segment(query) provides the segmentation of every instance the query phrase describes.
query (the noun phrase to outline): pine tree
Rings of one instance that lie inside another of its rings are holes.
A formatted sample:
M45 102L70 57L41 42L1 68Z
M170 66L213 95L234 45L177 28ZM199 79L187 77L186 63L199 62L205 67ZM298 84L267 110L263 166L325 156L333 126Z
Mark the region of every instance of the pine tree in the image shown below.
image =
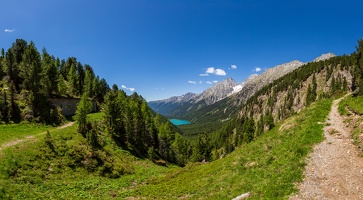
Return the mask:
M74 65L72 65L68 73L67 80L68 78L69 85L69 89L68 93L74 96L76 95L77 91L77 78L76 69Z
M91 112L92 106L91 102L88 99L87 95L85 94L83 94L80 101L77 106L76 115L77 116L75 116L78 123L78 132L82 134L85 138L88 130L87 127L87 114Z
M4 88L2 92L3 96L0 109L1 119L3 121L6 123L10 122L9 121L9 105L8 96L7 91L8 93L8 88L6 88L8 87Z
M65 83L65 81L62 74L59 75L59 80L57 85L59 94L63 96L64 95L67 93L67 87Z
M35 46L33 42L31 41L25 50L22 59L20 75L23 80L23 84L22 87L30 92L28 98L28 104L35 117L40 115L39 111L41 106L41 98L44 92L41 88L41 83L43 79L43 71L42 69L40 55Z
M87 70L85 75L84 84L84 92L87 93L88 97L92 97L93 95L92 79L92 76L90 71L88 70Z
M3 58L1 58L0 61L0 82L2 80L5 75L4 71L3 70Z
M77 82L76 86L77 92L79 95L83 94L84 81L85 77L85 71L83 66L79 61L76 66L76 72L77 70L76 74L77 74L76 78Z
M20 74L23 69L21 69L25 66L21 64L23 60L23 56L25 52L28 47L28 45L26 41L22 39L16 39L16 40L12 45L12 47L8 50L7 54L9 54L8 57L8 63L9 71L10 81L13 81L18 91L20 88L21 84L23 84L23 77L20 76ZM34 43L32 42L31 42L33 47L35 47Z
M52 58L47 52L45 48L43 48L42 52L42 67L44 71L45 76L44 77L44 85L46 89L48 94L57 93L58 89L58 70L56 66L55 60L52 59Z

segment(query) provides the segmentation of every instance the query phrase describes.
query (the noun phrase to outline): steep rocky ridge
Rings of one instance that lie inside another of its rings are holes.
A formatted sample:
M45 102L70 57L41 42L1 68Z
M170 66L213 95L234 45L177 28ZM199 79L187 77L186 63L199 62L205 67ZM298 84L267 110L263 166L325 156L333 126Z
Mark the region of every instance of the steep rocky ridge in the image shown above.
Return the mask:
M172 97L168 99L148 102L149 106L155 111L163 115L168 116L178 117L184 115L186 112L191 111L198 110L204 107L215 103L225 98L235 90L233 88L239 84L231 78L227 78L211 87L199 94L190 93L180 96Z
M202 94L196 95L186 103L184 103L178 106L174 103L177 112L169 110L170 112L161 113L160 110L155 110L161 114L175 116L185 118L195 123L202 123L206 121L217 121L221 122L226 121L234 117L237 113L240 107L245 104L247 100L253 96L258 91L267 85L292 72L309 63L305 63L296 60L273 67L268 69L259 75L253 74L240 84L235 84L232 88L232 85L227 95L223 94L226 98L208 96L207 94L213 95L215 93L208 91L203 92ZM335 55L331 53L323 54L312 61L311 63L317 63L335 57ZM210 99L210 101L203 101L202 96ZM149 102L149 105L154 109L154 102ZM223 86L218 88L224 88ZM170 98L168 102L171 102Z
M290 73L300 69L306 66L319 65L324 65L324 62L319 62L327 59L334 58L334 54L328 53L330 54L324 54L316 58L314 62L308 63L303 63L299 61L294 61L280 65L269 69L249 82L243 87L241 91L226 98L212 105L206 107L199 111L191 113L187 113L184 117L195 123L203 123L208 121L221 122L234 118L241 108L241 106L245 105L248 99L249 99L266 86L273 83L277 84L280 78ZM270 94L277 97L274 97L280 101L275 102L278 108L285 103L285 96L281 96L281 94ZM303 99L307 96L300 96L306 92L307 86L305 83L306 87L302 89L301 94L294 93L296 99L293 101L298 101L299 98ZM325 82L326 80L320 77L316 77L319 82ZM303 105L302 101L300 105L295 105L298 111ZM243 112L238 115L241 116L248 114L247 112ZM262 105L262 103L258 104L256 109ZM279 114L277 110L274 111L277 116ZM347 79L351 79L351 76L347 75ZM287 84L291 84L295 81L291 80L291 83L285 83ZM340 78L345 77L343 75L339 75ZM297 72L296 76L299 77L299 72ZM268 101L268 98L264 98L264 100ZM294 84L304 84L302 83L296 83Z
M313 62L317 62L330 59L331 58L336 56L336 55L330 52L326 54L323 54L320 56L313 60Z
M313 101L320 98L329 97L333 95L337 92L351 91L353 78L351 73L351 69L349 65L344 66L340 64L341 60L339 57L330 61L330 63L326 64L324 62L310 63L296 70L287 76L277 80L268 86L265 87L248 100L239 112L238 116L241 118L246 116L252 118L256 121L263 120L263 117L267 116L271 116L274 122L281 120L294 113L299 112L303 108L309 104L309 97ZM315 84L316 88L314 94L311 93Z
M234 88L233 86L233 90L228 96L232 95L241 91L245 85L252 81L253 80L257 77L258 77L258 74L253 74L251 75L244 80L241 84L237 85Z
M188 93L181 96L176 96L168 98L168 99L153 101L148 102L148 104L154 111L166 116L175 116L178 114L184 114L187 110L189 106L193 103L193 98L198 94L192 93Z
M241 105L243 103L257 91L259 90L266 85L279 78L283 76L304 65L304 63L296 60L292 61L284 64L278 65L272 68L267 69L266 71L259 76L258 76L245 85L245 87L238 93L237 93L235 98L237 101L233 104L237 105Z
M197 103L202 102L206 105L210 105L226 97L232 92L233 92L233 88L237 86L238 84L236 81L231 78L228 78L218 83L206 90L199 94L194 97L194 102L192 103Z

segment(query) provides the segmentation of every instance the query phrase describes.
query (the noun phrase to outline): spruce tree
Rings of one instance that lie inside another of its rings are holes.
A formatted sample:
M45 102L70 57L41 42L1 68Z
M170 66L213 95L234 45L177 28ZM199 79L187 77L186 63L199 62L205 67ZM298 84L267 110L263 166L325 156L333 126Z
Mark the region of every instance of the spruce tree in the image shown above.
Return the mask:
M25 50L22 59L21 67L20 76L23 80L22 88L29 90L28 100L28 104L35 117L39 116L39 110L41 106L41 99L43 94L44 96L44 91L42 90L41 83L43 79L43 72L42 68L40 55L36 48L34 43L31 41Z
M69 83L69 89L68 93L72 95L73 96L75 96L77 92L77 77L75 65L72 65L69 70L67 78Z
M89 101L86 93L85 92L82 96L80 101L77 106L76 113L76 119L78 123L78 132L82 134L85 138L88 130L87 129L87 114L91 112L92 107L92 103Z

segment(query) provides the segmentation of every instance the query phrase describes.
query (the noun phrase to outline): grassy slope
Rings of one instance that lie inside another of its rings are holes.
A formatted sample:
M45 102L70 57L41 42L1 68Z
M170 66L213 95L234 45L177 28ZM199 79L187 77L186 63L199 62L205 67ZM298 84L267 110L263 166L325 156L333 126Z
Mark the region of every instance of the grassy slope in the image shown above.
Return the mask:
M114 179L103 177L96 172L91 172L79 167L68 167L68 164L73 161L67 156L62 156L56 159L45 143L45 136L39 136L34 139L23 142L13 147L9 147L2 152L0 158L0 199L6 198L17 199L106 199L115 196L116 191L122 188L130 190L140 184L144 184L145 180L154 177L161 176L167 172L177 169L179 167L170 166L169 168L158 166L148 160L144 160L136 158L127 152L114 148L109 152L112 152L113 156L121 158L122 163L126 169L127 173L120 178ZM74 147L75 152L80 147L84 146L84 138L80 134L76 133L77 126L76 124L61 130L55 130L50 132L53 141L58 141L54 143L58 152L62 152L62 147ZM95 120L102 118L102 113L91 114L90 119ZM9 176L15 168L16 172L14 176ZM59 145L64 142L64 146ZM105 148L111 148L110 145ZM7 171L7 173L2 172Z
M316 122L324 122L326 117L330 110L331 105L331 101L323 100L313 105L299 114L285 121L282 125L278 125L272 130L251 143L238 148L232 153L225 158L206 164L192 164L165 177L149 181L147 186L140 187L133 191L123 190L117 191L121 197L126 197L130 195L136 197L144 197L152 199L172 199L180 197L218 199L230 199L247 192L253 193L253 199L277 199L286 198L292 193L296 191L293 183L302 180L302 174L304 169L306 156L312 149L313 145L323 140L323 125Z
M347 108L353 112L354 112L360 115L363 115L363 96L359 96L355 97L349 96L341 101L338 108L341 115L343 115L347 114L347 112L346 108Z
M302 180L302 174L305 164L305 159L312 146L323 139L322 129L323 125L316 123L324 121L330 109L331 101L326 100L318 102L299 114L287 120L251 143L238 148L225 158L207 164L193 163L183 168L171 166L167 168L156 165L149 161L135 158L123 151L118 152L127 162L132 161L134 170L134 174L127 174L115 179L101 177L94 173L90 173L85 170L67 168L50 171L48 165L41 169L26 169L30 157L34 156L40 145L44 143L44 138L12 148L7 153L7 162L16 161L18 165L26 166L22 168L24 177L1 177L0 182L0 197L2 192L17 199L29 198L56 199L62 198L71 199L108 199L112 197L123 199L129 197L143 197L147 199L175 199L179 197L211 199L230 199L247 192L252 192L252 199L276 199L287 198L291 193L295 192L294 183ZM60 135L74 134L76 126L72 126L62 131L55 131L51 133L55 139ZM71 136L77 141L77 135Z
M44 125L35 124L27 123L22 123L20 124L8 124L0 125L0 145L7 142L19 139L24 139L26 136L38 134L46 131L55 129L55 127Z

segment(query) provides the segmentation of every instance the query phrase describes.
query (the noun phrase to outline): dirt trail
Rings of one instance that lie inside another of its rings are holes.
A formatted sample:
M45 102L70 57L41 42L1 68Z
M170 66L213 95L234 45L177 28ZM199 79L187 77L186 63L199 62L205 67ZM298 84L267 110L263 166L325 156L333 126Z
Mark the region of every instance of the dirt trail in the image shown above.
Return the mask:
M326 199L363 199L363 159L358 156L359 154L357 149L352 142L351 132L343 122L343 118L339 114L338 109L338 104L341 98L334 101L326 123L327 125L324 129L325 140L316 146L311 154L304 172L305 176L304 180L298 187L300 191L297 195L289 198L293 200L298 199L317 199L321 200Z
M5 143L3 143L0 147L0 151L2 151L2 150L15 145L20 143L26 141L30 140L36 137L37 136L46 134L46 132L44 132L34 135L27 136L25 139L19 139L15 140ZM73 122L69 122L65 124L56 128L55 130L57 130L65 128L73 125L75 123Z

